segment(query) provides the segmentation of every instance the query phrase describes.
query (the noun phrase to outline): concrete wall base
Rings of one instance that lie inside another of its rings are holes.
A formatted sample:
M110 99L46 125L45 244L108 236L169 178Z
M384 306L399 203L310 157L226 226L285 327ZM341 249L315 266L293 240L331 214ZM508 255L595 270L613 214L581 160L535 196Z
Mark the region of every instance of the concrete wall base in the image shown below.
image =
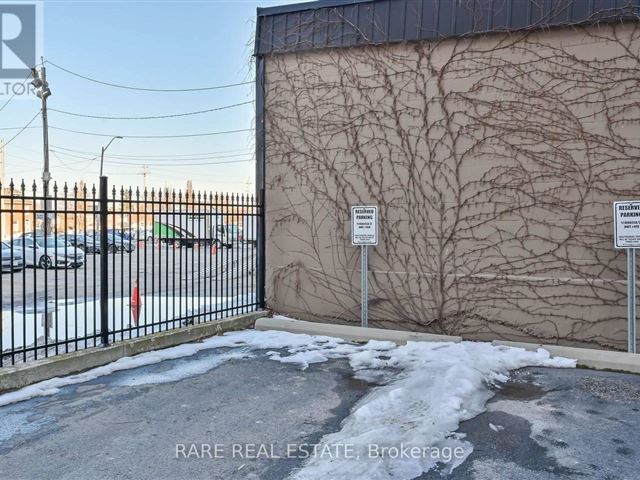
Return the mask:
M259 318L254 325L256 330L274 330L313 335L321 335L338 337L348 341L365 342L371 340L383 340L404 344L409 341L448 342L458 342L463 341L461 337L372 328L367 328L296 320L279 317L272 318ZM635 373L640 373L640 355L621 352L562 346L496 340L491 343L496 346L503 345L535 351L539 348L544 348L553 356L577 359L577 365L589 368L611 370Z
M535 350L542 348L548 351L553 356L559 356L569 358L577 359L577 365L579 366L603 370L610 370L634 373L640 373L640 355L622 352L570 347L555 345L538 344L521 342L499 341L497 340L492 342L493 345L501 345L522 348L529 350Z
M272 318L259 318L255 324L255 330L270 330L287 331L293 333L302 333L312 335L321 335L338 337L348 341L363 342L371 340L390 341L400 344L405 344L409 341L456 342L462 341L462 337L403 331L387 329L369 328L295 320L281 317Z

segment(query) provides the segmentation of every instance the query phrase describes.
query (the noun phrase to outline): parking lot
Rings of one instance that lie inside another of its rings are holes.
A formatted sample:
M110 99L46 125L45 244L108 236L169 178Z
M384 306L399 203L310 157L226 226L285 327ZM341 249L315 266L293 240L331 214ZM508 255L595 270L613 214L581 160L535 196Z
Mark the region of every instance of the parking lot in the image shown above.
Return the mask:
M140 291L150 295L178 294L180 290L209 290L221 296L234 296L241 285L243 291L252 290L253 274L255 262L255 246L248 243L236 242L233 248L213 248L209 246L194 248L148 243L130 253L120 252L109 255L108 280L110 297L130 297L134 286L133 281L138 280ZM12 306L20 311L28 310L38 306L41 311L46 297L51 301L73 298L76 303L95 299L99 296L100 282L100 255L87 254L85 266L77 269L45 269L28 267L21 271L2 274L1 296L3 311L11 310Z
M289 348L278 342L279 333L249 332L238 340L210 339L211 348L182 345L186 357L144 361L140 367L86 376L34 390L39 397L0 406L0 471L8 478L46 478L55 470L58 478L225 479L363 479L381 478L460 479L636 479L640 463L636 445L640 444L640 376L570 368L529 367L512 370L510 381L491 384L467 381L481 369L487 379L502 368L499 358L489 371L483 363L513 351L466 342L457 346L442 343L392 348L383 341L359 348L324 337L288 336ZM362 444L383 444L390 449L401 439L414 445L443 449L457 445L464 453L460 460L414 461L401 458L366 456L303 455L302 447L352 445L358 453ZM427 363L421 364L418 357L406 364L405 374L426 368L430 382L417 382L414 396L406 397L415 382L402 376L396 363L410 352L428 354ZM537 354L514 353L527 363L545 359ZM465 350L471 357L458 357ZM353 351L347 359L342 352ZM0 395L0 405L8 400Z

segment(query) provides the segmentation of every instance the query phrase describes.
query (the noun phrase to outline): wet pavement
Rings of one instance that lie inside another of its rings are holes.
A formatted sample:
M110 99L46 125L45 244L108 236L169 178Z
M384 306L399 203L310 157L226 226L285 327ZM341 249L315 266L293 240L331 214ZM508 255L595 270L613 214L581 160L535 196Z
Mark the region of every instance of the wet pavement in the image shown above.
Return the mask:
M303 372L298 365L270 361L262 351L250 358L225 357L231 350L204 350L193 356L120 372L85 383L63 388L58 394L0 407L0 477L8 479L265 479L284 479L304 464L304 458L283 456L287 444L316 444L325 434L339 430L341 422L354 406L374 386L353 378L353 372L345 360L334 360L312 365ZM419 479L580 479L633 480L640 477L640 376L580 369L553 369L532 367L513 372L511 380L497 390L484 413L461 424L459 430L474 447L470 456L447 477L433 470ZM262 443L270 448L262 457L257 449ZM200 371L192 371L196 363Z
M514 372L510 381L504 385L488 403L486 412L461 424L459 429L473 445L474 451L447 479L501 480L524 479L530 480L555 479L573 479L634 480L640 478L640 375L627 374L581 369L552 369L532 367ZM426 479L444 478L434 471L420 477Z
M351 369L346 361L333 361L316 365L303 372L295 365L270 361L263 355L250 359L231 359L208 372L169 383L154 383L169 370L189 368L190 362L212 361L221 350L205 350L192 357L168 361L138 369L122 371L85 383L63 388L60 393L0 408L0 477L4 479L193 479L282 479L303 463L303 458L256 458L259 452L251 446L273 445L273 456L284 453L287 444L315 444L324 434L337 430L355 402L370 388L363 382L353 379ZM184 445L188 454L192 443L201 455L176 455L177 444ZM212 459L202 449L202 445L211 445ZM215 455L215 444L223 444L221 455ZM234 445L241 445L244 450L234 452Z

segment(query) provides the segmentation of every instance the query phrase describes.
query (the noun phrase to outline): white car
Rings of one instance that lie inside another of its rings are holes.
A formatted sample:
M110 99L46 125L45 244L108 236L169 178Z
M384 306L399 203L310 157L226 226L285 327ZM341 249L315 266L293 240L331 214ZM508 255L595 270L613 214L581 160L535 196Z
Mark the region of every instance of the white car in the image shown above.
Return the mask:
M79 249L65 242L64 239L54 235L50 235L45 238L43 235L25 235L24 238L17 239L13 241L15 247L22 248L24 243L24 261L26 266L35 266L46 269L53 268L81 268L85 263L85 254Z

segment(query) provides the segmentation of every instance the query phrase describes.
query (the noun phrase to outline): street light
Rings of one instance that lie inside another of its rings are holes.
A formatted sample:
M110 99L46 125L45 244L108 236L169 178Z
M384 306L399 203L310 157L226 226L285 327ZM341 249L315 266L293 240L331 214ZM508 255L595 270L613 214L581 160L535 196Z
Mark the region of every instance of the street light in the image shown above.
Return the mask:
M102 147L101 152L100 173L100 177L104 176L103 175L103 170L104 154L107 149L110 145L115 139L123 139L123 137L121 136L113 136L107 145Z
M100 211L100 225L99 229L100 237L100 266L101 272L108 272L108 222L107 218L108 214L108 200L107 202L108 192L107 177L103 176L104 153L115 139L122 139L122 136L115 136L110 139L107 145L102 147L101 152L99 185ZM105 273L102 273L100 284L100 307L101 341L103 346L108 346L108 281L104 277ZM115 218L114 220L114 229L115 227Z

